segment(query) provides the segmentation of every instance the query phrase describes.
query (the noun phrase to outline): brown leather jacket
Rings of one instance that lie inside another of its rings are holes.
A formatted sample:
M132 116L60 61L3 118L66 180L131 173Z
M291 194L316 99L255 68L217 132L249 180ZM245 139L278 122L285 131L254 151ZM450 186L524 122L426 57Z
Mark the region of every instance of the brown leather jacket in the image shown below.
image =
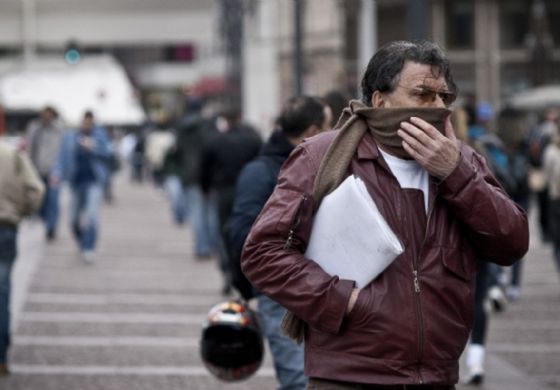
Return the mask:
M380 275L360 292L353 310L348 315L344 314L355 282L328 275L315 262L303 256L311 230L313 215L313 183L322 157L337 132L333 131L321 134L303 143L294 151L281 170L277 186L255 223L246 241L242 258L242 269L255 286L304 320L308 325L305 336L305 371L308 376L352 382L383 384L456 383L458 379L458 361L469 335L473 319L475 258L483 258L502 265L510 265L525 254L528 248L528 226L525 212L510 200L490 173L482 158L466 145L462 145L460 160L454 171L441 183L431 178L429 209L426 217L421 190L401 189L379 152L372 136L368 133L363 137L347 172L361 177L386 220L405 246L405 251Z

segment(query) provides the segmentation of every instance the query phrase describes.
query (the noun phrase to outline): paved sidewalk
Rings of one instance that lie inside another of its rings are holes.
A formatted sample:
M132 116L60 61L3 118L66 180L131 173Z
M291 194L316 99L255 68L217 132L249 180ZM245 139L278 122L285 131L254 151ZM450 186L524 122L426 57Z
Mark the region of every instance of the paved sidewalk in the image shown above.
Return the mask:
M16 319L11 360L14 375L0 381L0 389L19 390L162 389L275 389L275 383L269 355L256 376L244 382L225 385L210 376L200 362L198 351L198 337L206 313L211 306L223 299L220 293L221 281L215 260L198 261L188 254L192 253L189 229L173 226L164 194L150 185L134 186L124 180L116 180L116 203L104 208L98 257L94 266L79 262L78 252L69 234L65 217L57 241L48 245L43 242L41 225L27 221L22 227L20 237L20 255L14 273ZM506 312L492 318L489 337L489 351L485 390L543 390L560 389L559 367L560 363L560 283L548 257L550 251L534 239L526 266L522 299L508 308Z

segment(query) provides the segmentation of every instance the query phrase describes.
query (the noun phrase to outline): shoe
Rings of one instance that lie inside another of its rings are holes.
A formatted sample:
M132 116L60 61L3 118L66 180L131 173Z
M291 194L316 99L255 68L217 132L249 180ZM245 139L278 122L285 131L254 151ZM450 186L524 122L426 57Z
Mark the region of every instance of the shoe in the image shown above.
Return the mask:
M0 376L6 376L10 374L10 372L7 363L0 363Z
M468 385L477 386L482 384L484 380L484 375L481 371L481 373L477 373L471 374L462 382L466 385Z
M51 242L55 240L56 238L56 231L53 229L48 229L46 233L46 238L47 242Z
M81 252L81 259L84 263L89 264L93 264L95 261L95 253L91 250L85 250Z
M497 313L502 312L505 310L507 304L507 300L505 295L501 287L496 285L491 287L488 291L487 295L492 307L493 311Z
M468 371L468 375L466 377L463 381L463 384L468 385L480 385L484 380L484 371L485 351L485 347L480 344L471 344L467 347L466 354L466 366Z

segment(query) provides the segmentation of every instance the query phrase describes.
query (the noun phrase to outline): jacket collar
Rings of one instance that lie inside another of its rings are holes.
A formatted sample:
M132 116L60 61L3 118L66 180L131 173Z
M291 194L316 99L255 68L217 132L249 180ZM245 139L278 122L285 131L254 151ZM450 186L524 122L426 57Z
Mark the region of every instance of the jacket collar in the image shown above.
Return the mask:
M374 160L378 158L380 153L379 152L378 147L373 137L370 132L367 132L362 139L362 142L359 143L357 150L357 156L358 160Z

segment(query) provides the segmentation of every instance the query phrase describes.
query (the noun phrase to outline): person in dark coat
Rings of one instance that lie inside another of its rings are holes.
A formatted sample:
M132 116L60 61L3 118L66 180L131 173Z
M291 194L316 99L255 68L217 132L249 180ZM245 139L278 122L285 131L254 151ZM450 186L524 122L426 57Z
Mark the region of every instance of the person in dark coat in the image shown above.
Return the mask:
M192 225L194 244L194 253L197 258L202 259L207 258L216 253L217 247L217 218L215 206L210 200L203 196L199 181L203 146L208 138L216 131L213 118L208 118L202 115L203 104L199 99L189 98L185 115L177 125L177 150L179 162L180 177L187 207L189 211L188 217Z
M230 215L231 211L236 180L243 166L257 155L262 144L261 136L251 127L242 123L239 110L232 108L226 108L217 120L217 126L218 130L213 136L209 137L202 150L199 182L204 196L211 202L215 202L217 208L218 222L218 252L220 259L220 266L224 279L223 293L227 296L231 291L231 276L224 234L226 223Z
M231 266L234 285L245 299L249 299L256 293L258 301L258 313L261 326L270 346L274 361L277 379L280 385L279 389L304 389L308 381L303 372L303 349L292 340L281 333L280 324L286 310L275 301L264 295L255 292L251 285L241 273L240 264L241 251L246 238L253 223L275 187L279 170L293 149L306 138L330 128L332 117L330 109L318 97L302 96L289 99L285 104L278 122L278 127L272 134L261 150L260 155L244 167L237 181L232 211L227 230Z

